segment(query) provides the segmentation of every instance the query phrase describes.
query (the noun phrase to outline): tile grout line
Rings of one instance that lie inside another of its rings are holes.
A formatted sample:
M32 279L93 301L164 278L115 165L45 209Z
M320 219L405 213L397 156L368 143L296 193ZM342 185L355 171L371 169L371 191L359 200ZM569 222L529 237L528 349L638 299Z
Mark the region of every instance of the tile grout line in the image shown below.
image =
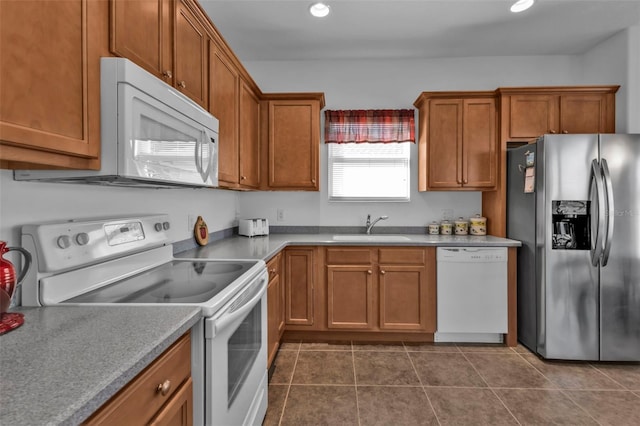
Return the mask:
M588 417L592 419L599 425L602 424L596 420L592 415L579 404L565 392L565 390L558 385L552 380L548 377L534 365L524 356L525 354L517 353L526 363L530 365L557 388L561 393L563 395L569 399L572 403L585 413ZM531 355L538 356L533 354Z
M409 351L408 351L404 342L402 342L405 349L407 355L414 371L417 377L423 392L425 395L435 417L438 424L438 425L442 425L442 424L427 392L424 385L423 384L412 359Z
M605 372L606 371L601 370L596 366L589 362L589 366L594 369L599 373L603 375L617 384L623 389L626 390L632 391L634 390L630 389L623 384L619 382Z
M461 352L466 361L471 365L474 370L487 386L487 387L494 395L508 412L516 422L518 425L522 425L522 424L502 399L497 393L490 385L488 382L471 361L468 359L466 354L461 349Z
M301 346L301 342L298 343L298 348L296 352L296 355L293 368L291 374L288 385L287 386L287 390L283 404L282 410L280 414L280 417L278 422L278 426L282 425L282 418L283 420L285 410L292 384L293 378L297 364Z
M354 380L354 387L356 398L356 414L357 418L358 426L361 426L360 414L359 405L358 391L357 378L355 363L355 351L354 346L352 341L350 341L351 345L352 366L353 370Z

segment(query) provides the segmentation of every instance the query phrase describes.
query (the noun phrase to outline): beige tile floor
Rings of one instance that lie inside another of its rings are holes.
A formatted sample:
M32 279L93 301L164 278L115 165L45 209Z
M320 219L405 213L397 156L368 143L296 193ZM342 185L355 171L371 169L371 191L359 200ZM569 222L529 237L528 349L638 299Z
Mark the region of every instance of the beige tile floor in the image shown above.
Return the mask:
M276 368L269 385L269 407L263 425L361 425L616 425L640 425L640 363L551 362L542 360L521 346L515 348L487 345L436 345L432 344L366 345L352 344L284 343L275 361Z

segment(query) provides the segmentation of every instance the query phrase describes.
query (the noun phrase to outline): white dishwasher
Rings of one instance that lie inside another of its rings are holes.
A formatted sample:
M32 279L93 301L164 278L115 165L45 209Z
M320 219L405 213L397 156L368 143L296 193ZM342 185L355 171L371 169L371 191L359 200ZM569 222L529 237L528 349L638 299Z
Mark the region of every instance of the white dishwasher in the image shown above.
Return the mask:
M435 342L472 342L499 343L503 341L503 333L507 333L507 247L437 247L437 330L434 336Z

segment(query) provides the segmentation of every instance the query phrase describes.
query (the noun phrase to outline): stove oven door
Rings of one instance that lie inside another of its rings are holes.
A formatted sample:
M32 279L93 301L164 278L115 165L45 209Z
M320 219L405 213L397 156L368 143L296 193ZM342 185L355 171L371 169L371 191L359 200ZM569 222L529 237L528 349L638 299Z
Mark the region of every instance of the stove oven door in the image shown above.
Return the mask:
M205 320L205 420L207 425L244 425L261 424L266 413L267 403L267 341L266 324L267 318L266 289L268 276L264 272L256 280L212 317Z

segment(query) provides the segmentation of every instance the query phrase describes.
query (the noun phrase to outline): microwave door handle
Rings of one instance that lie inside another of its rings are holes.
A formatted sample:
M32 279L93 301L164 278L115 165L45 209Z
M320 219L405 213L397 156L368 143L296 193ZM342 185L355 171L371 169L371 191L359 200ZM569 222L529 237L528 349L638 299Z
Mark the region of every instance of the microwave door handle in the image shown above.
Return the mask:
M201 144L200 140L196 139L195 144L195 161L196 169L200 175L202 170L201 166L201 162L200 145Z
M607 231L603 256L601 264L603 267L607 265L610 253L612 242L615 216L613 192L613 187L610 173L606 159L602 158L601 163L602 173L604 178L605 188L607 199L607 204L605 212L606 226Z
M214 150L212 149L212 145L213 143L208 141L212 141L212 139L208 133L209 132L205 132L206 142L202 144L206 147L206 148L208 152L208 160L206 169L203 169L203 178L206 183L210 175L212 167L212 158Z

